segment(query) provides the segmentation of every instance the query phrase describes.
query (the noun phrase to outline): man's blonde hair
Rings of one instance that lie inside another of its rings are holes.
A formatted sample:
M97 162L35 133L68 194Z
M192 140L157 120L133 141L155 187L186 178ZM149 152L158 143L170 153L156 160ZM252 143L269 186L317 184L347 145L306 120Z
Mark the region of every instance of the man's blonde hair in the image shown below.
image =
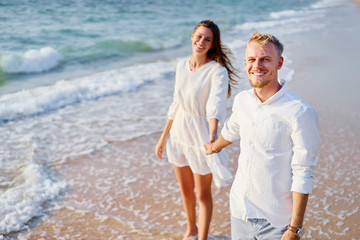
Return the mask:
M246 44L246 47L253 41L257 42L260 46L263 46L269 42L273 43L274 44L280 58L281 57L284 49L284 48L283 44L274 36L271 34L264 33L260 33L256 31L254 31L250 39Z

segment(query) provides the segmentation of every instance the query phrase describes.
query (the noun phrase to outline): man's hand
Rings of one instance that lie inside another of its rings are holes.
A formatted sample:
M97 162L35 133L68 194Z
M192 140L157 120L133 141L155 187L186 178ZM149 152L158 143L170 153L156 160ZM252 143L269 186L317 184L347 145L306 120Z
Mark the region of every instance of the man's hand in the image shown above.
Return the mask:
M299 237L295 234L296 233L289 231L291 230L287 230L282 237L281 240L298 240L301 238Z

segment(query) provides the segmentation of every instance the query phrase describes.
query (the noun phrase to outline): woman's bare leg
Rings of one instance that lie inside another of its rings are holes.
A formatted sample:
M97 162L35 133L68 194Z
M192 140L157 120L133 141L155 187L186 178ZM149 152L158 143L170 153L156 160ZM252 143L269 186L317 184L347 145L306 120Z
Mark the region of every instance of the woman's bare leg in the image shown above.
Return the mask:
M212 216L213 205L211 188L212 180L212 174L203 175L195 174L194 173L195 184L196 188L197 198L199 202L199 223L198 227L199 240L206 240L208 236L209 229Z
M198 230L196 224L196 199L194 191L194 185L195 187L193 173L189 166L183 167L178 167L174 165L175 174L180 188L182 199L183 205L187 218L187 230L184 236L184 238L196 235Z

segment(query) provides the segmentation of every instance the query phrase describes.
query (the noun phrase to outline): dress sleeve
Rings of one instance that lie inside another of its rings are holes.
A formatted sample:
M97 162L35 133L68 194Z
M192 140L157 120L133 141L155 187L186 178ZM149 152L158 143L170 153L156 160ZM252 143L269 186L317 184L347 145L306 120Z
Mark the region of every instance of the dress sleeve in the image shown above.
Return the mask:
M224 67L220 67L211 77L211 82L209 96L206 105L206 114L207 120L213 118L218 119L222 126L226 117L227 107L227 99L228 87L229 79L227 69Z
M178 84L178 74L179 62L176 69L175 78L175 83L174 87L173 100L168 110L168 119L170 120L174 120L177 111L179 107L179 103L178 98L176 92L177 94Z
M174 120L174 119L176 115L176 113L178 109L178 100L177 102L174 95L173 100L173 101L169 108L168 112L167 116L168 114L168 119L170 120Z
M239 93L234 99L233 107L232 109L232 113L228 119L227 119L221 132L221 134L224 138L226 140L232 142L234 142L240 139L240 128L238 112L239 112L238 106L239 104Z
M292 174L293 174L292 179L293 179L292 184L291 191L293 191L305 194L312 193L313 182L312 184L314 172L315 160L321 143L320 134L318 115L316 111L311 107L302 112L301 114L295 121L291 137L293 141L293 157L291 162Z

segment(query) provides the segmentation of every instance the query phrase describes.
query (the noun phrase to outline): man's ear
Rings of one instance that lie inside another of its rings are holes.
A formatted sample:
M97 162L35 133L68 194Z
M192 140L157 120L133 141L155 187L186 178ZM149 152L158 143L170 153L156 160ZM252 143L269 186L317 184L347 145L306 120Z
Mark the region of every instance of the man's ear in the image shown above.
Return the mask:
M277 70L281 69L282 65L283 65L283 62L284 60L282 56L279 58L277 69L279 69Z

